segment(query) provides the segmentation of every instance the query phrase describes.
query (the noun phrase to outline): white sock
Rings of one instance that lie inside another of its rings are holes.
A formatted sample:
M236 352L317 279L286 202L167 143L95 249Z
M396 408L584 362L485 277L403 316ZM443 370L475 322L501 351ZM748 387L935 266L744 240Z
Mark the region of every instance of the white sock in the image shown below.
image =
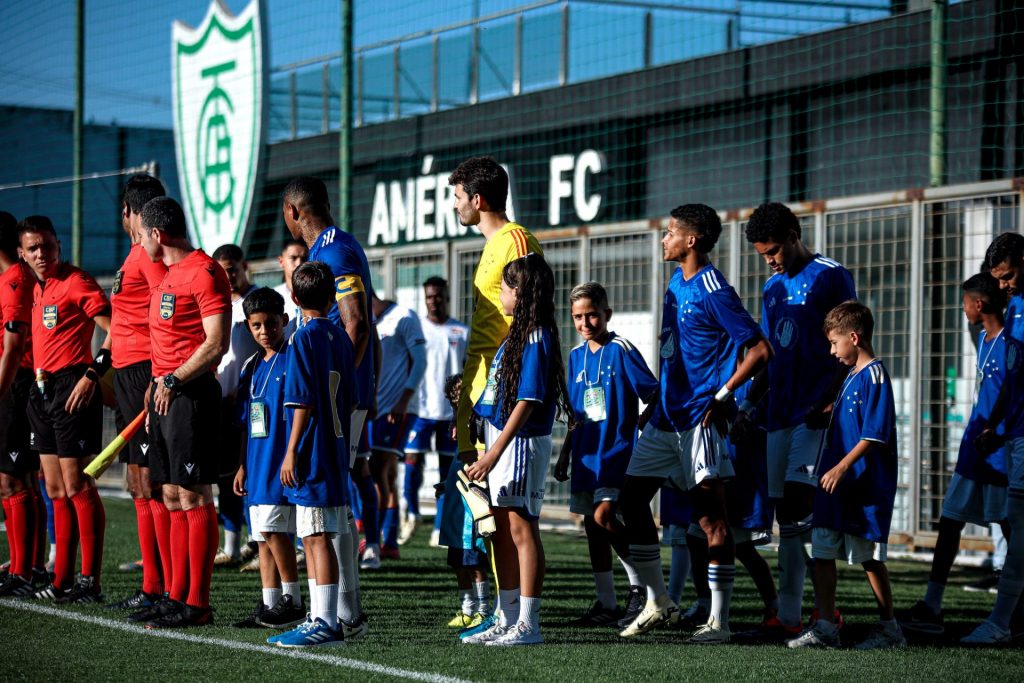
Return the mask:
M525 623L529 628L535 632L539 630L539 616L541 597L532 597L520 596L520 613L518 623Z
M315 590L317 594L317 602L316 600L317 613L312 615L314 619L318 617L328 624L332 629L338 627L337 618L338 584L333 584L315 585Z
M711 603L710 616L714 618L721 628L728 629L730 607L735 575L735 565L722 565L708 564L708 580L711 591Z
M640 584L646 587L648 600L656 600L667 593L665 586L660 554L660 548L659 544L641 545L630 544L630 556L639 578Z
M500 611L500 624L504 627L517 623L519 619L520 609L520 592L518 588L509 590L499 588L498 595Z
M594 577L596 592L596 597L603 607L612 611L617 605L617 600L615 592L614 583L613 572L609 570L604 572L594 572Z
M51 544L48 557L48 563L52 563L55 561L57 550L56 544Z
M300 585L298 581L294 582L282 582L282 590L284 595L292 596L293 605L300 608L303 604L302 597L300 589Z
M641 585L641 580L638 573L633 565L631 558L624 558L620 557L619 560L627 575L630 587L634 586Z
M779 608L778 617L783 624L792 627L800 624L806 568L802 537L805 525L799 524L782 524L780 528L780 535L778 559L779 567Z
M485 616L490 614L491 610L489 600L489 584L487 580L473 582L473 588L476 601L475 611Z
M941 607L946 587L946 584L938 583L930 580L927 584L926 592L922 601L936 614L941 611Z
M472 589L460 589L461 606L461 610L464 615L471 616L473 612L476 602Z
M333 534L332 543L339 565L339 583L337 609L337 615L343 621L350 623L355 621L361 612L359 600L358 561L355 557L358 549L353 542L356 533L351 526L343 527L344 533Z
M316 589L317 585L315 579L308 579L307 581L309 592L309 606L308 611L312 619L317 613L317 593Z
M224 552L232 558L238 558L240 551L240 536L238 532L225 529L224 534Z
M263 600L263 604L269 607L274 607L282 596L282 588L273 587L269 588L264 587L262 590Z

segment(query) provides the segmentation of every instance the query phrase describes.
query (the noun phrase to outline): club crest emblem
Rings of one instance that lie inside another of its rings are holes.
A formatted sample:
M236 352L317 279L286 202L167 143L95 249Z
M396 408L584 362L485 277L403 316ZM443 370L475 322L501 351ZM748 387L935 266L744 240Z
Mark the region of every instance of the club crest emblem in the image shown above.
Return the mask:
M798 337L798 331L794 322L791 318L785 317L778 321L775 327L774 335L780 346L785 349L791 348L795 343Z

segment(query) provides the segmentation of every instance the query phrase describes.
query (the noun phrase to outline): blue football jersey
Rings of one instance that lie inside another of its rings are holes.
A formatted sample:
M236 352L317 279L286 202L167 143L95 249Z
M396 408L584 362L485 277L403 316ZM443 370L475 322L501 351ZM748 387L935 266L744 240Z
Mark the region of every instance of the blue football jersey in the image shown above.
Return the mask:
M833 494L817 489L814 507L813 526L831 529L877 542L887 542L897 487L897 468L898 458L896 436L895 405L891 381L881 361L876 358L857 373L852 370L833 406L832 421L828 437L817 467L819 478L830 470L863 439L878 443L852 466Z
M354 377L355 373L352 343L347 334L326 318L315 318L297 330L290 340L285 382L285 407L305 406L311 410L310 417L299 443L297 468L299 483L296 489L285 489L289 500L295 504L310 507L331 507L348 504L349 459L348 444L351 414L356 400Z
M1024 341L1024 295L1018 294L1011 297L1008 302L1005 316L1004 329L1004 335L1023 343Z
M985 456L979 456L974 449L975 441L987 424L1004 381L1006 352L1005 332L986 342L986 334L983 330L978 338L977 385L974 405L962 438L955 470L962 477L984 484L1007 486L1007 464L1002 448ZM997 426L997 433L1004 434L1004 424Z
M518 436L527 437L551 435L556 409L552 361L559 350L550 331L545 328L537 328L531 332L524 349L516 401L529 401L538 403L525 424L518 432ZM505 428L502 416L501 391L496 379L496 373L501 364L507 344L503 342L499 348L489 370L486 387L474 408L475 412L499 430Z
M839 370L839 362L830 355L830 344L822 329L826 314L840 303L857 297L852 275L837 262L816 254L799 272L775 274L764 284L761 321L762 330L773 347L774 355L768 365L769 389L767 397L766 426L770 432L800 424L808 410L820 401L831 380Z
M640 353L631 343L612 332L608 341L596 351L591 351L587 342L570 351L567 380L569 401L575 414L577 428L571 433L572 443L571 492L593 491L599 488L621 488L635 441L640 401L648 403L656 398L659 384Z
M761 336L760 329L743 306L736 292L719 271L708 264L689 280L685 279L681 268L676 268L664 297L662 323L660 335L660 400L651 420L653 426L663 431L684 432L699 423L713 397L734 372L741 347L751 340Z
M361 291L365 297L369 325L373 324L371 303L374 291L370 271L364 250L355 237L349 233L332 226L323 230L310 249L309 260L326 263L335 277L336 287L336 299L328 313L328 319L340 328L344 329L336 301L348 295L356 295ZM368 344L361 363L357 370L357 409L369 409L373 403L375 382L374 373L374 346L372 339Z
M284 398L289 346L285 345L269 360L264 359L262 350L249 358L242 367L236 404L241 423L247 435L246 450L246 485L249 505L283 505L288 503L280 477L280 469L287 449L289 428L288 419ZM254 426L264 432L266 436L254 436L253 431Z
M1010 338L1005 341L1005 355L1004 360L1006 392L1005 403L1006 408L1003 418L1004 434L1008 440L1024 437L1024 344L1015 338Z

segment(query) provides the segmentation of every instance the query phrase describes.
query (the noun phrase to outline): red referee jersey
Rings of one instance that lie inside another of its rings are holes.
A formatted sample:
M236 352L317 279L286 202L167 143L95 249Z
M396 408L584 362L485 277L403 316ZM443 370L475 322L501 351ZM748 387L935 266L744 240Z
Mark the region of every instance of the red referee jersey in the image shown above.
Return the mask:
M47 279L44 283L37 281L34 286L33 297L32 328L33 366L52 373L73 365L90 363L93 358L91 345L95 324L93 318L100 315L109 315L110 304L105 294L92 276L76 267L64 262L55 275Z
M147 255L140 243L132 247L121 268L117 273L111 293L111 350L113 367L122 368L151 359L150 336L148 317L152 290L160 283L168 269L162 262L153 262Z
M27 338L20 366L26 368L32 368L31 339L31 333L30 328L32 319L33 289L36 280L29 268L19 261L0 276L0 321L5 325L9 322L19 322L26 325ZM0 330L0 354L3 348L3 334Z
M149 323L152 352L152 371L154 378L170 374L188 360L206 338L202 323L204 317L229 312L231 307L230 285L223 268L201 250L196 249L180 262L169 267L164 277L152 292L149 310Z

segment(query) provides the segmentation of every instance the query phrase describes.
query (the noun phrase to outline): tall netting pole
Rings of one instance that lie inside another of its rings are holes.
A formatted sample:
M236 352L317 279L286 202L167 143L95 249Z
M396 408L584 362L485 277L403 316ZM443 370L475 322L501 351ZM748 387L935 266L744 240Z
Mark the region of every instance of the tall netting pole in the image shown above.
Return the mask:
M340 114L338 204L336 221L342 229L351 231L351 186L352 164L351 150L352 144L352 99L353 89L352 85L353 66L352 62L353 46L352 0L341 0L341 53Z
M83 138L84 104L84 69L85 17L84 0L76 0L75 29L75 101L73 117L73 169L71 231L72 251L71 260L74 265L81 265L82 261L82 183L84 147Z
M932 0L931 7L930 37L931 43L930 116L930 137L929 154L930 186L942 186L945 181L945 116L946 82L946 0Z

